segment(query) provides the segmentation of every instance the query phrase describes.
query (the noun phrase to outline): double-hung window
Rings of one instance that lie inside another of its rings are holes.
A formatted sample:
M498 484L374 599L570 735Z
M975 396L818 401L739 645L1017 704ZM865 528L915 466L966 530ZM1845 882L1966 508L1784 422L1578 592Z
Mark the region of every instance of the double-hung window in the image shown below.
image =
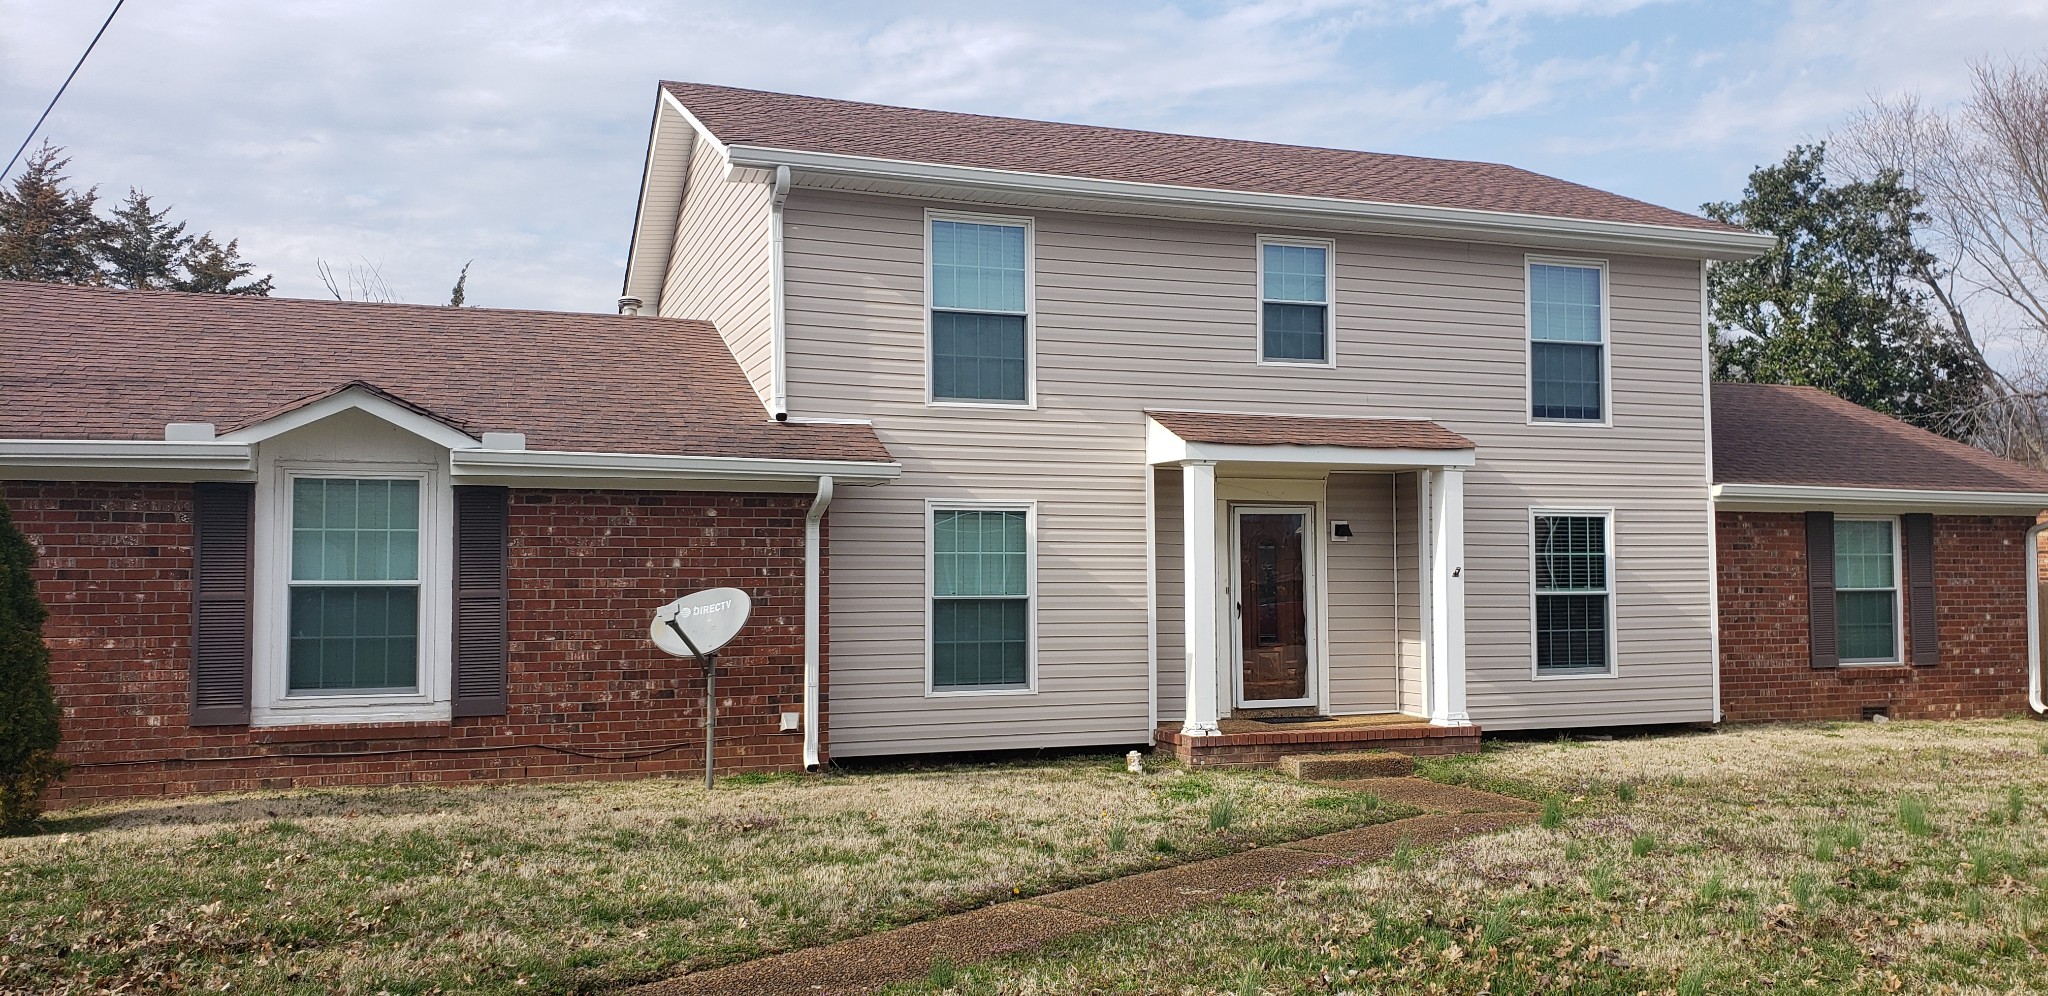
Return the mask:
M1029 505L978 505L958 507L933 506L930 524L930 684L933 691L1022 690L1031 687L1032 627L1032 512Z
M291 484L290 521L291 542L287 634L287 693L293 695L333 695L414 692L419 689L421 592L421 481L417 479L368 479L293 477Z
M1605 513L1564 513L1539 511L1534 514L1535 672L1537 676L1603 675L1612 673L1612 572L1610 530L1611 517Z
M929 393L934 402L1029 405L1031 398L1030 262L1030 227L1027 221L933 217L929 220Z
M1533 421L1604 422L1606 405L1607 329L1604 264L1530 260L1527 267L1530 414Z
M1886 663L1899 661L1899 582L1896 520L1889 519L1854 519L1837 517L1834 524L1836 621L1839 659L1845 663Z
M1260 362L1328 365L1332 362L1331 335L1332 244L1326 241L1261 239L1259 245L1260 327Z

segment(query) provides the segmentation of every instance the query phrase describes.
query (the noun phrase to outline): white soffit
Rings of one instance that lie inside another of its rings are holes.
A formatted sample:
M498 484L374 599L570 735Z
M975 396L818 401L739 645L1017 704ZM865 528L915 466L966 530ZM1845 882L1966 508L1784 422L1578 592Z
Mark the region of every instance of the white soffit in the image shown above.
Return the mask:
M1151 417L1146 418L1148 464L1169 465L1190 461L1338 469L1402 469L1474 466L1476 459L1475 449L1454 450L1297 445L1293 444L1251 445L1188 442Z

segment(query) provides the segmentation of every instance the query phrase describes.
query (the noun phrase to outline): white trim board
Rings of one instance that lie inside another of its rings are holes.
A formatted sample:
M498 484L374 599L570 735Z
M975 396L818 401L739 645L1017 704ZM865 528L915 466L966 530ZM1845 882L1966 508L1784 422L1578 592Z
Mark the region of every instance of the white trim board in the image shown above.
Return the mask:
M1957 491L1925 489L1900 489L1740 483L1712 484L1709 494L1717 508L1727 510L1793 510L1858 512L1922 512L1963 514L1999 514L2034 515L2048 508L2048 493Z

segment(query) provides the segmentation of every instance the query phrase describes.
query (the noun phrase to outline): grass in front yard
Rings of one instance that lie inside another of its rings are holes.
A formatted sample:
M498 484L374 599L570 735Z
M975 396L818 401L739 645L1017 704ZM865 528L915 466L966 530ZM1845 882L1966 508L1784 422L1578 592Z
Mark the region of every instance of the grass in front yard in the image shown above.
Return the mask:
M1129 993L1584 993L2000 993L2048 990L2048 725L2017 721L1732 728L1723 732L1610 741L1507 744L1480 755L1427 762L1430 777L1547 801L1546 820L1536 825L1284 886L1219 907L1073 940L1041 953L958 970L943 991L972 994ZM929 983L900 992L938 991Z
M1078 758L1054 762L917 768L805 778L731 777L711 794L688 780L270 793L97 807L59 812L48 835L0 840L0 993L182 992L371 993L590 991L859 934L956 910L1189 859L1399 817L1370 797L1302 784L1268 772L1164 770L1129 776L1120 758Z

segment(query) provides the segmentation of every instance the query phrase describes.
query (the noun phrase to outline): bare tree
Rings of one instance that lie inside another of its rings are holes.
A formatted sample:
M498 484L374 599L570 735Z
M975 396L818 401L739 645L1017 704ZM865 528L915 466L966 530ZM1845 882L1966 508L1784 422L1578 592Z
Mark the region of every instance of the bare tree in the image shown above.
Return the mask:
M345 269L339 276L325 258L316 258L316 267L325 287L335 300L382 303L397 303L402 299L389 287L377 265L364 258L360 264L353 262L345 264Z
M2048 468L2048 58L2031 63L1985 61L1972 65L1972 97L1952 112L1932 108L1913 95L1876 100L1835 137L1845 163L1864 176L1895 169L1926 198L1925 239L1942 264L1915 275L1926 285L1987 375L1988 390L1980 414L1980 441L1990 449Z

